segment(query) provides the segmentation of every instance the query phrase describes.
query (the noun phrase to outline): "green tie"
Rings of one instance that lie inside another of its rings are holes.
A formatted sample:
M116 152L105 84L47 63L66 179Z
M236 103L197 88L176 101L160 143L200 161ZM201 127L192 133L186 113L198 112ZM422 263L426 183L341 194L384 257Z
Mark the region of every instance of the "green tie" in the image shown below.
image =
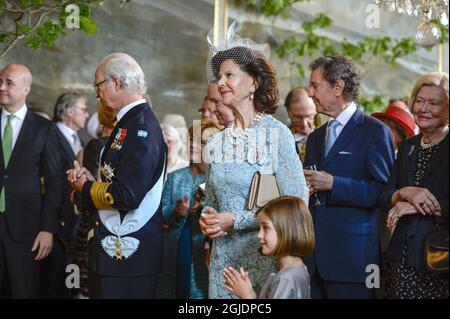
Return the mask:
M7 122L3 133L2 144L4 164L5 169L5 171L7 167L11 156L12 150L12 139L13 131L11 123L13 118L14 118L14 115L7 115ZM5 194L4 187L3 187L0 193L0 213L2 213L6 210L5 203Z

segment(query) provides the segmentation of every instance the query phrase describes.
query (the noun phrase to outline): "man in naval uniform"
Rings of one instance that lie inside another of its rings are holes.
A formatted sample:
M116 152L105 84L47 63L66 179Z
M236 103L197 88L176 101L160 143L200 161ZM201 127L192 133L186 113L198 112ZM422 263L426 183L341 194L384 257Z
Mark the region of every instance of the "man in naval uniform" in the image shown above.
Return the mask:
M89 209L98 210L92 239L89 243L89 294L91 298L153 298L161 265L163 224L162 219L161 202L167 150L159 124L149 105L143 97L146 90L143 71L136 61L129 55L122 53L113 53L103 59L96 70L94 87L98 98L103 105L117 112L117 122L101 154L98 177L94 178L87 170L74 161L74 169L68 171L68 180L74 190L74 202Z

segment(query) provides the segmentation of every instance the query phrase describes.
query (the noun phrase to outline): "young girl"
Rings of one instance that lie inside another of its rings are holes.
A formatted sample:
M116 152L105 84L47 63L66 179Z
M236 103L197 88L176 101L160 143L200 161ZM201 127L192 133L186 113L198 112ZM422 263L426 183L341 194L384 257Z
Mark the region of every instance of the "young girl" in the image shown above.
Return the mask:
M300 257L311 255L315 244L312 218L308 209L301 199L291 196L283 196L271 201L256 213L260 227L258 238L261 244L260 251L263 255L276 257L279 262L279 273L271 273L267 279L258 296L259 299L310 299L310 285L308 272ZM230 267L224 269L225 287L237 296L244 299L253 299L257 297L247 272L241 267L240 272Z

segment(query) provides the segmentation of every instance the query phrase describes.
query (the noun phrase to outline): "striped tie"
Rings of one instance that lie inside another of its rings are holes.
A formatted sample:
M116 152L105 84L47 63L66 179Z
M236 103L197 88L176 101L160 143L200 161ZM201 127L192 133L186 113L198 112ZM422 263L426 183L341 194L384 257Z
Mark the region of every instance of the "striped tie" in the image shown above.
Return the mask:
M328 129L325 146L325 156L327 156L330 150L334 144L337 138L337 129L341 123L337 122L339 121L332 119L328 125Z

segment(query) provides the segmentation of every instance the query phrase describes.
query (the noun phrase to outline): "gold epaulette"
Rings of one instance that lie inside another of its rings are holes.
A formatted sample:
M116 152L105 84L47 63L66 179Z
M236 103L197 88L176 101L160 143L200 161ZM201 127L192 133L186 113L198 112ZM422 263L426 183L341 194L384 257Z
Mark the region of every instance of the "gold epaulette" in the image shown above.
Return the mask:
M109 186L112 183L100 182L93 182L90 192L91 198L93 202L95 207L98 209L112 209L112 205L114 204L114 200L111 194L107 191Z

